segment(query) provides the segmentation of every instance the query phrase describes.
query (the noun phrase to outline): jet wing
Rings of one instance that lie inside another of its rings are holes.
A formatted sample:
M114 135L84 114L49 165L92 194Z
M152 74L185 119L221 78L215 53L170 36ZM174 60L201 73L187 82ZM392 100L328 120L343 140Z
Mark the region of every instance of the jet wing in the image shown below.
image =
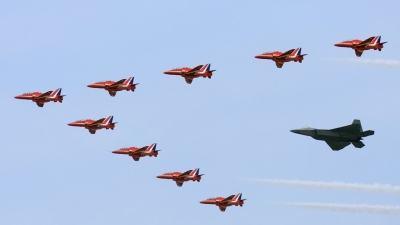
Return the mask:
M358 122L354 123L353 121L353 124L337 128L333 129L332 129L329 131L344 133L356 134L362 132L361 123Z
M35 98L36 99L42 99L47 97L54 91L49 91L47 92L46 92Z
M288 57L289 55L290 57L290 54L296 49L292 49L284 53L277 57L275 58L280 59L284 59Z
M178 187L182 187L183 183L182 181L176 181L176 183Z
M284 63L284 62L275 61L276 65L278 68L282 68L282 67Z
M372 36L374 37L371 37L367 39L356 45L358 47L362 47L367 45L376 37Z
M102 118L98 120L93 122L94 123L89 124L89 126L93 126L97 125L101 123L106 119L104 118Z
M118 87L126 81L126 79L122 79L109 86L110 88L114 88Z
M224 206L219 206L220 211L224 212L226 209L226 207Z
M109 91L109 95L113 97L117 96L116 95L116 91Z
M131 153L132 154L140 154L146 150L149 146L145 146L143 147L142 147Z
M235 195L232 195L222 200L220 203L227 203L231 201Z
M192 171L193 170L189 170L179 175L177 178L184 178L189 175Z
M203 66L204 65L201 65L197 66L185 73L189 75L197 73Z
M350 144L350 142L340 142L330 141L326 141L326 142L330 147L333 150L337 151L342 149Z
M187 77L185 77L185 81L189 84L191 84L193 80L193 78Z
M357 57L361 57L363 53L364 50L357 50L356 48L355 53Z

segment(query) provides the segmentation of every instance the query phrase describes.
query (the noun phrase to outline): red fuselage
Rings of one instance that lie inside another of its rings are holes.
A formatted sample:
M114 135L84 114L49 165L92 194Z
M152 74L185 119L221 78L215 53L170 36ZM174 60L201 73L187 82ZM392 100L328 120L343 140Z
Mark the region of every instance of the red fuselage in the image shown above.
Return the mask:
M124 90L129 91L134 91L136 88L136 84L131 84L124 86L125 85L121 85L117 87L112 87L112 85L116 82L112 81L105 81L103 82L98 82L91 84L87 85L87 87L93 88L104 89L108 91L120 91Z
M383 44L385 43L378 43L372 44L370 43L366 45L360 46L356 46L358 45L363 41L361 40L356 39L354 40L345 41L335 44L334 46L338 47L342 47L351 48L355 50L368 50L372 49L381 51L380 50L383 48Z
M128 148L123 148L113 151L112 152L112 153L117 154L122 154L126 155L133 156L143 157L148 156L152 157L153 156L157 157L158 155L158 151L154 151L146 152L144 151L140 153L135 153L136 151L140 149L141 148L134 147L130 147Z
M187 176L183 178L177 178L183 173L181 172L173 172L171 173L167 173L157 176L157 178L164 179L172 179L174 181L199 181L201 180L201 176L200 175L196 175L192 177L191 176Z
M226 206L224 207L233 206L241 206L245 203L244 202L243 200L238 200L235 202L231 201L220 203L226 198L222 197L217 197L215 198L211 198L201 201L200 202L200 203L205 204L211 204L219 206Z
M62 102L63 100L63 96L59 96L42 98L38 99L38 97L42 95L44 93L38 92L35 92L31 93L27 93L13 97L17 99L27 100L31 100L34 102L43 103L52 102L50 101L57 102Z
M83 127L86 129L93 130L108 129L114 129L115 125L114 123L109 123L105 125L101 124L98 124L94 126L92 125L91 124L96 121L95 120L89 119L85 120L81 120L69 123L67 124L70 126L79 127Z
M207 77L211 78L213 74L213 72L211 71L206 71L202 73L185 74L192 69L191 68L185 67L183 68L181 68L169 70L164 72L164 74L171 75L176 75L184 77L196 78L201 77L205 78Z
M276 62L288 62L292 61L297 62L303 62L301 61L305 58L304 57L303 55L298 55L294 57L281 58L277 58L283 54L282 52L277 51L275 52L266 53L260 54L255 56L255 58L261 59L265 59L272 60Z

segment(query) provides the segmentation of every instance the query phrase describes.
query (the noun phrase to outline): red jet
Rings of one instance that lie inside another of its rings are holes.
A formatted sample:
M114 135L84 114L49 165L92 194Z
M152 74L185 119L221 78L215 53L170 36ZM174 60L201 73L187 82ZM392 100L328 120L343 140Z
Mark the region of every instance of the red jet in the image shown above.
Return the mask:
M61 95L61 88L59 88L54 91L50 91L43 93L39 92L25 93L21 95L16 96L13 98L27 100L31 100L37 104L39 108L40 107L43 107L45 102L46 103L51 101L55 102L59 101L58 102L62 103L64 95Z
M208 77L210 80L212 76L214 71L217 71L215 70L210 70L210 65L212 64L207 64L205 65L200 65L192 69L187 67L182 68L178 68L170 70L164 72L164 74L171 75L178 75L184 77L186 82L189 84L191 84L194 78L202 77L204 78Z
M368 50L372 49L381 51L382 47L383 49L383 44L388 43L386 42L380 42L381 40L381 36L374 36L362 41L357 39L353 40L345 41L335 44L335 46L340 47L342 47L351 48L355 50L355 53L357 57L361 57L362 54L364 50Z
M134 160L135 161L140 161L138 160L142 157L148 156L153 157L151 156L157 157L158 155L158 151L160 151L161 150L156 150L156 143L153 143L153 144L149 146L145 146L140 148L134 147L122 148L114 151L111 153L120 154L125 154L131 156Z
M177 172L165 173L161 175L157 176L157 178L166 179L171 179L176 182L176 183L178 187L182 187L182 186L185 181L189 181L192 180L193 182L196 181L200 182L201 178L204 174L200 174L199 176L199 168L195 168L197 169L187 171L182 173L183 172Z
M96 121L91 119L81 120L76 121L68 124L70 126L83 127L86 129L88 129L91 134L95 134L97 130L104 129L114 129L115 125L118 122L113 123L113 116L110 116L106 118L102 118Z
M127 79L122 79L116 82L112 81L108 81L98 82L91 84L87 85L87 87L94 88L104 89L109 92L110 96L115 97L117 91L121 91L124 90L129 91L129 90L133 92L135 91L136 87L139 83L134 84L133 81L134 81L134 77L131 77Z
M299 61L298 62L302 63L302 61L307 54L301 54L301 48L296 48L298 49L292 49L284 53L278 51L274 52L269 52L257 55L255 58L262 59L267 59L275 61L276 65L278 68L282 68L283 64L286 62L294 61L295 62Z
M217 205L222 212L224 212L228 206L234 206L232 205L239 206L240 204L241 208L243 204L246 199L241 199L242 195L242 193L240 193L236 195L232 195L226 198L221 197L211 198L202 201L199 203L206 204L212 204Z

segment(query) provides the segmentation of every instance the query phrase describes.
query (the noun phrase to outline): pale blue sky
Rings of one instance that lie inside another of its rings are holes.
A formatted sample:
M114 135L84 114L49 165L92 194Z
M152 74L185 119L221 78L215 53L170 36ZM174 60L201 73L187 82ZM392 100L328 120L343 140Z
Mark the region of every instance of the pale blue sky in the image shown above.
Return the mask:
M160 224L305 224L312 225L397 224L400 216L321 211L276 205L271 202L319 202L323 203L400 205L400 196L274 186L245 182L242 178L297 179L302 180L400 184L398 176L399 162L398 134L400 125L399 70L334 61L328 58L356 58L353 50L333 47L336 42L354 38L365 39L374 35L382 35L382 41L388 41L382 52L366 51L361 58L399 60L400 32L398 28L400 3L396 1L209 1L0 1L0 34L1 115L2 120L0 158L0 224L22 225L119 224L155 225ZM331 151L325 143L291 133L290 129L302 127L332 128L350 124L355 119L360 119L364 129L376 130L375 135L365 139L363 150L350 146L339 152ZM177 67L194 66L211 62L211 68L217 70L212 79L197 79L189 86L183 78L164 75L163 71ZM113 99L106 91L89 89L86 85L95 81L126 78L132 75L139 84L136 92L121 92ZM301 46L307 55L302 63L287 63L279 70L272 61L254 59L255 55L268 51L284 51ZM66 96L63 103L48 103L41 109L31 102L13 99L15 95L32 91L49 91L60 87ZM77 119L99 118L113 115L118 123L114 131L102 130L91 136L87 130L65 125ZM156 142L161 150L158 158L143 158L137 163L127 156L115 155L110 152L121 147L147 145ZM171 181L156 179L156 175L166 172L183 171L197 167L206 175L200 183L186 183L180 189ZM214 206L198 204L204 198L231 195L240 192L248 199L243 207L231 207L223 214Z

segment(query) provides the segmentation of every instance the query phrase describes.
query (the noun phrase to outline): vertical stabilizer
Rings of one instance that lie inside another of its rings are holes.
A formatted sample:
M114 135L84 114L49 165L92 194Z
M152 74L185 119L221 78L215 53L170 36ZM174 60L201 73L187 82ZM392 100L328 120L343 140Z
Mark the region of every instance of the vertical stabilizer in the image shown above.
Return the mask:
M352 125L355 125L359 127L359 131L360 133L363 132L362 126L361 125L361 121L357 119L354 119Z

